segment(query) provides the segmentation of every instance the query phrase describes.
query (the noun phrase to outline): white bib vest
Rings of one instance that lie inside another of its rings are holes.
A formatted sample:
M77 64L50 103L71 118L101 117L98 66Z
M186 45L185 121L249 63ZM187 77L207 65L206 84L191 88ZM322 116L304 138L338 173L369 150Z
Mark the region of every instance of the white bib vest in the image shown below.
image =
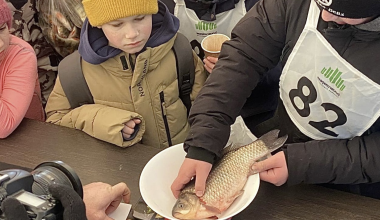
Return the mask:
M179 32L183 34L188 38L191 43L192 47L198 55L202 58L204 57L204 53L201 47L200 42L208 35L217 33L226 35L230 37L232 30L240 19L246 14L245 0L241 0L236 4L234 9L227 11L221 13L216 15L216 20L212 21L204 21L199 19L194 11L190 9L186 8L185 1L183 0L175 0L176 5L174 9L174 14L180 21L180 25Z
M347 139L362 135L380 116L380 86L359 71L339 55L336 51L322 35L316 29L320 13L320 11L314 0L311 0L311 4L309 10L306 24L283 70L280 80L280 96L287 112L293 122L302 133L315 140L334 139Z

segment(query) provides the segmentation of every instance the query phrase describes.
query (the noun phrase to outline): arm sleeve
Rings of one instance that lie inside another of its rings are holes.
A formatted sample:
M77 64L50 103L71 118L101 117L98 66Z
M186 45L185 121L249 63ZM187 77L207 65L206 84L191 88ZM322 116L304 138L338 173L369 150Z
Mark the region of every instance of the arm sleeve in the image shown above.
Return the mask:
M273 0L264 0L255 5L240 21L233 30L231 40L224 43L221 52L218 62L198 95L190 112L189 120L191 127L190 132L184 146L186 151L190 147L201 147L208 150L220 157L222 149L227 142L230 131L230 125L234 122L245 102L261 78L263 74L274 67L279 61L285 43L285 7L283 1Z
M288 183L290 186L301 182L313 184L322 183L347 184L354 184L380 182L380 177L379 173L380 167L380 132L376 132L366 136L356 137L350 140L335 140L313 141L302 143L291 144L287 145L287 161L289 174Z
M4 138L11 134L18 126L24 117L30 105L32 99L37 78L37 59L34 52L26 49L24 49L14 56L10 63L6 63L10 68L3 70L6 71L0 74L5 74L3 88L0 98L0 138Z
M136 144L141 140L145 130L145 123L141 115L136 113L100 104L94 104L84 105L74 109L70 109L70 105L61 86L59 78L57 78L55 86L50 96L46 107L47 117L47 122L76 129L81 130L90 135L101 140L114 144L121 147L127 147ZM125 123L134 118L138 118L142 121L134 139L130 140L124 140L121 131L123 128Z

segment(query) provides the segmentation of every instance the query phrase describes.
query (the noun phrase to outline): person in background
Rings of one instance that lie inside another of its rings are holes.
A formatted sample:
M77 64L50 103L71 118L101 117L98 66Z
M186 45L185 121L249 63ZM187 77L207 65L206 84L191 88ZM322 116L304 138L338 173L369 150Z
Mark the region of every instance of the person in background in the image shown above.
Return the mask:
M13 19L12 29L10 27L10 33L22 39L30 44L33 48L37 57L38 76L41 93L42 103L44 107L54 86L57 75L57 68L59 63L62 58L54 49L52 45L45 38L39 25L38 18L38 0L6 0L11 8Z
M72 109L58 79L46 106L47 122L81 130L94 137L122 147L127 147L140 142L151 146L163 148L183 142L189 130L187 119L187 109L179 97L176 62L172 48L179 28L179 21L174 15L170 14L164 4L156 0L134 0L130 1L118 0L105 1L83 0L83 4L87 17L83 26L80 39L79 52L82 58L82 71L93 97L95 104L88 104ZM193 51L193 58L195 69L195 79L190 98L194 100L205 81L207 76L201 61Z
M8 5L4 0L0 0L0 126L0 138L5 138L13 132L21 122L25 115L29 115L32 119L44 120L44 112L41 104L40 93L37 75L37 63L36 56L32 47L25 41L9 33L9 31L12 26L12 17L10 9Z
M83 187L83 201L81 198L72 188L60 185L53 185L49 186L49 190L53 197L59 200L63 207L63 216L57 216L57 220L112 220L107 215L115 211L121 202L130 203L130 191L127 185L122 182L112 186L106 183L98 182L88 184ZM25 208L17 199L8 197L1 203L1 208L4 213L7 220L30 220L25 209Z
M213 66L216 62L217 58L209 57L210 61L207 61L203 50L201 46L201 42L206 36L217 33L220 34L224 34L230 37L232 30L237 23L258 0L205 0L201 1L193 0L160 0L168 7L169 11L177 17L180 21L180 26L179 31L189 39L193 48L201 59L204 59L206 70L211 73Z
M230 126L238 115L251 91L257 84L261 76L281 60L284 68L280 78L280 101L275 115L264 123L254 134L258 137L275 128L280 129L280 136L287 134L288 140L283 149L271 157L253 165L252 170L259 173L261 180L277 185L306 183L311 184L327 183L332 184L347 184L358 187L358 193L380 199L380 158L380 84L379 69L380 57L376 55L380 48L380 0L365 1L345 0L324 1L320 0L261 0L240 21L232 32L232 39L223 45L219 60L193 105L189 118L191 129L188 137L184 144L187 155L172 186L172 192L177 197L182 187L195 176L196 180L195 186L198 197L203 195L207 178L214 162L219 158L229 136Z
M214 33L226 35L230 37L233 29L238 22L258 1L258 0L169 0L160 0L168 6L169 11L179 18L180 22L179 32L185 35L191 42L192 47L203 61L206 70L211 73L218 59L214 57L204 57L205 55L201 45L202 40L207 36ZM267 74L262 75L260 81L253 91L251 95L247 100L240 113L243 118L245 123L251 131L255 132L256 126L267 119L273 116L278 103L279 87L279 78L282 68L280 64L269 70Z

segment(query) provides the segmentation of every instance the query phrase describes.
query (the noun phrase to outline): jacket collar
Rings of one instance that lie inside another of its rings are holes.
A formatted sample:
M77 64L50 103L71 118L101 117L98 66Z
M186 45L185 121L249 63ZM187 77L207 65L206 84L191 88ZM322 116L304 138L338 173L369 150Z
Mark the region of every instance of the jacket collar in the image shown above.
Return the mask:
M156 47L148 47L142 52L137 55L133 55L123 52L122 52L100 64L109 72L119 77L124 77L133 76L134 79L133 82L134 85L140 81L138 80L143 78L145 74L155 69L159 65L162 60L171 50L174 44L175 39L176 35L171 39L165 43Z
M369 22L364 24L356 25L355 27L362 30L371 31L380 32L380 16L378 17L373 20Z

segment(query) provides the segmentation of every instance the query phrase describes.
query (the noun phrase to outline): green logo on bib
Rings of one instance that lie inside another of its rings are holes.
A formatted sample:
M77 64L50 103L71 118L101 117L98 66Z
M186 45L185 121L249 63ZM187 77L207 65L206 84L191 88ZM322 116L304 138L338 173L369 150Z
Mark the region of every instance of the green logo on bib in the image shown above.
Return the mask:
M325 78L329 79L329 81L335 85L340 91L343 91L345 87L344 82L344 80L340 77L342 74L342 72L337 68L334 70L329 67L328 69L324 68L322 69L321 74L323 74Z
M217 28L217 24L216 23L208 22L200 21L196 24L195 25L196 29L199 30L207 31L216 29Z

